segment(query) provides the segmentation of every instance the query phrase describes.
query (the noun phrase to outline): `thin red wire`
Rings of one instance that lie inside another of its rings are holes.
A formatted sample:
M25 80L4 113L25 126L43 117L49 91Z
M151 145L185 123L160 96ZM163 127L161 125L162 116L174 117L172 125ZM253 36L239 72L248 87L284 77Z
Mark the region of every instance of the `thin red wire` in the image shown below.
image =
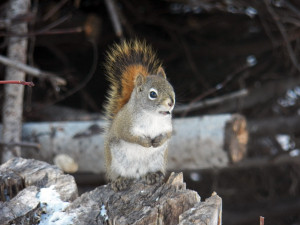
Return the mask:
M35 86L33 82L29 82L14 80L2 80L4 81L0 81L0 84L20 84L25 85L31 87Z

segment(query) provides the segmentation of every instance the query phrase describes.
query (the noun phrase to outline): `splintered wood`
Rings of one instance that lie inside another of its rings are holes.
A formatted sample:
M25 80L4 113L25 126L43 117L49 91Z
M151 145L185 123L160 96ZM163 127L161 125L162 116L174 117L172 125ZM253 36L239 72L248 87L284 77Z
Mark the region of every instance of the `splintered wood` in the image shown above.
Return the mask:
M54 221L58 224L91 225L111 224L120 225L126 224L139 225L153 224L168 225L178 224L185 225L202 224L213 225L217 225L221 224L222 202L221 198L214 194L203 202L200 201L200 196L194 191L186 189L182 173L172 173L166 182L162 184L150 185L145 184L140 181L134 181L132 185L126 190L121 192L114 192L110 184L98 187L91 191L83 194L77 198L77 188L72 176L63 174L58 168L41 161L15 158L0 166L0 172L5 174L5 171L12 170L19 174L24 180L25 184L25 188L14 197L8 201L4 202L0 201L0 224L9 224L13 223L26 225L33 224L38 224L42 219L44 224L48 224ZM55 207L51 208L53 199L55 199ZM60 201L63 207L56 207Z
M3 171L0 170L0 201L4 202L7 201L8 201L17 195L19 191L20 191L25 188L24 180L21 176L13 171L9 170Z
M63 172L56 167L40 161L34 160L30 160L19 158L14 158L0 166L0 185L4 183L7 190L11 193L10 196L6 196L7 201L3 202L0 198L0 224L18 224L27 225L38 224L41 218L40 216L45 210L43 206L43 202L40 202L39 196L40 194L41 188L46 188L53 187L57 192L61 200L66 202L74 200L78 196L76 183L72 176L63 174ZM49 196L52 198L55 196Z

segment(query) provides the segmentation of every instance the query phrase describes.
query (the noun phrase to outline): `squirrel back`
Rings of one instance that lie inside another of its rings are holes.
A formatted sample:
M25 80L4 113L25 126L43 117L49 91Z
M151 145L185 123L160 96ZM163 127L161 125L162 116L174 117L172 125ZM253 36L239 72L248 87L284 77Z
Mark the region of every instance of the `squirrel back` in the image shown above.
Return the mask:
M136 79L139 75L143 75L144 77L157 74L161 69L161 62L157 59L155 54L151 46L147 45L144 41L133 40L131 41L124 41L120 44L114 44L107 53L107 57L105 65L106 73L108 79L110 83L110 87L107 98L107 102L105 106L105 117L110 120L114 119L115 116L124 105L129 101L130 97L135 85Z

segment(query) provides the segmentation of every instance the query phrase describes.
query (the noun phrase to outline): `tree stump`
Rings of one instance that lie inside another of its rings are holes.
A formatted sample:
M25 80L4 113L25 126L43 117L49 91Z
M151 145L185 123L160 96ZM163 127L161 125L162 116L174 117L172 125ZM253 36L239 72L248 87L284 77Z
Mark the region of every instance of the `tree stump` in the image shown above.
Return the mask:
M45 210L43 204L38 197L43 187L44 188L48 188L52 187L60 196L62 202L73 201L78 195L77 186L73 177L69 175L65 175L61 170L54 166L47 163L30 159L14 158L0 166L0 183L5 184L6 185L3 192L8 192L4 190L13 190L15 186L24 188L23 190L19 189L14 191L20 191L17 193L11 191L12 195L8 196L6 202L0 200L0 224L18 224L27 225L38 224L41 218L40 217Z
M77 187L72 176L63 174L63 172L56 167L40 161L15 158L0 166L0 172L13 171L21 176L25 184L25 188L18 193L15 197L5 202L0 202L0 224L38 224L42 225L47 224L62 224L66 225L71 224L89 225L110 224L121 225L125 224L140 225L159 224L163 225L182 224L200 224L217 225L221 223L221 211L222 207L221 198L215 194L204 202L200 202L200 196L194 191L186 189L182 173L172 173L166 182L162 184L150 185L145 184L138 180L134 181L132 185L126 190L119 192L113 192L110 184L98 187L91 191L83 194L77 198Z

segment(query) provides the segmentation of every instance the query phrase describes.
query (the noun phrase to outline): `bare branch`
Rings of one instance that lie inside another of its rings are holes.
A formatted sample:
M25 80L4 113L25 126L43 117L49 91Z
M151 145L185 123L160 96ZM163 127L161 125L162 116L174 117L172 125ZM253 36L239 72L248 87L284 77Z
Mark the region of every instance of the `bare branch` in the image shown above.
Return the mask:
M53 81L58 85L66 85L66 80L55 75L55 74L48 72L42 71L36 68L34 68L20 62L15 61L6 57L2 55L0 55L0 62L5 65L12 67L13 67L22 71L26 72L26 73L36 77L49 79Z
M40 30L33 32L24 33L6 32L0 32L0 37L5 36L24 37L28 37L42 35L50 35L65 34L80 33L84 30L83 29L82 27L76 27L72 28L68 28L58 29L46 31L45 32L44 28Z
M41 145L39 143L25 142L6 142L0 141L0 145L3 145L11 147L15 146L26 147L34 148L39 149L41 148Z
M105 0L105 3L109 12L111 20L112 21L115 32L118 37L121 38L123 37L123 33L122 28L115 4L116 3L112 0Z
M252 64L247 63L239 67L233 72L226 76L225 80L218 84L214 87L211 88L202 94L201 94L194 99L189 103L189 107L187 107L186 111L183 112L181 116L184 117L185 117L194 104L205 97L210 95L222 89L238 74L255 65L257 63Z
M230 94L210 99L205 100L195 103L192 104L194 105L184 105L178 106L174 109L174 113L182 113L187 111L191 112L192 111L199 110L199 109L211 106L222 103L222 102L233 99L244 97L248 95L248 91L247 89L243 89L238 91L230 93Z
M286 46L286 48L288 52L290 58L292 62L296 69L300 72L300 66L298 62L297 58L293 50L290 41L289 43L289 38L287 34L286 30L283 25L280 21L280 17L279 17L271 6L270 6L268 1L266 0L264 0L264 2L268 11L271 15L282 36Z
M69 0L63 0L58 3L47 12L42 19L44 21L45 21L52 17L53 15L59 11L59 9L63 7L68 1Z
M91 44L93 49L93 58L91 67L88 73L83 81L77 86L72 89L62 96L57 99L53 102L49 103L50 104L54 104L65 99L70 96L82 89L84 88L91 79L93 76L95 72L97 67L98 57L98 51L96 43L94 41L90 41Z

